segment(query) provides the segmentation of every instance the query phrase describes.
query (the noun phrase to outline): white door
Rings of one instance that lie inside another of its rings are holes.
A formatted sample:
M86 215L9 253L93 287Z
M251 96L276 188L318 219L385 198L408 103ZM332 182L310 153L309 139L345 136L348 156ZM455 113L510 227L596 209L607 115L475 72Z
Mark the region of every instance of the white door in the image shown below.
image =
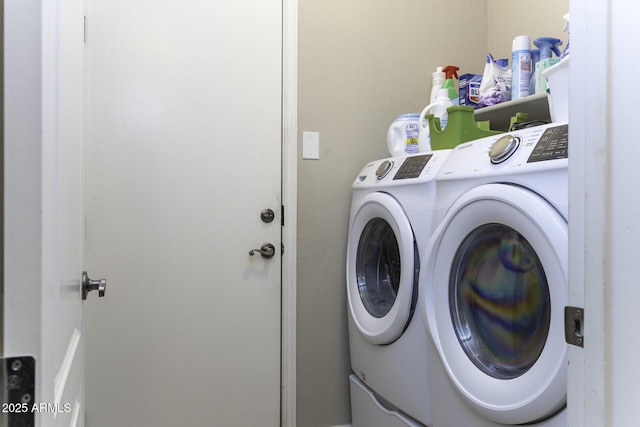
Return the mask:
M12 407L3 407L3 415L9 417L9 425L66 426L84 426L83 412L84 354L83 309L80 281L83 265L82 198L81 150L83 135L83 2L79 0L62 0L54 2L16 1L4 1L5 34L4 127L4 318L2 356L10 360L5 365Z
M87 265L92 274L109 277L108 296L101 303L89 298L87 315L87 424L93 426L274 426L280 423L280 331L281 195L282 3L278 0L225 1L221 0L115 0L87 3L86 77L87 81L86 216ZM248 252L269 242L276 250L272 259ZM261 211L271 208L276 218L271 222L262 222Z

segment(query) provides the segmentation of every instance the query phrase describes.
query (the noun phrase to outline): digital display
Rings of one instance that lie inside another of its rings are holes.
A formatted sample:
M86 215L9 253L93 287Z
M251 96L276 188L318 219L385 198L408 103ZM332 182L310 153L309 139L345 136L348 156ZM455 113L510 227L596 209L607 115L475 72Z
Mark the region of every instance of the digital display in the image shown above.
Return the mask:
M394 180L406 179L415 178L419 177L422 172L429 161L432 158L433 154L428 154L426 155L413 156L406 158L396 174L393 179Z
M561 125L563 126L554 127L546 129L531 154L527 162L528 163L551 160L568 158L568 125Z

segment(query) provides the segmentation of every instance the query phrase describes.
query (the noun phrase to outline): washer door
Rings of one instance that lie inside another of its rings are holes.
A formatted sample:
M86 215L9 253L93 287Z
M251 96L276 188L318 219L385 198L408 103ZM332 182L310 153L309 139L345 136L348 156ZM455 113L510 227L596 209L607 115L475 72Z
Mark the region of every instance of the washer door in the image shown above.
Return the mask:
M358 330L367 341L374 344L389 344L399 338L408 325L416 305L419 262L415 240L410 223L400 204L390 195L378 192L366 196L353 216L349 235L347 253L347 290L350 314Z
M552 415L565 405L567 388L567 348L564 337L564 308L567 303L568 226L566 221L553 206L532 191L513 185L491 184L478 187L466 193L455 202L434 234L425 253L426 267L420 284L425 288L424 320L450 378L462 396L478 411L490 420L507 424L529 423Z

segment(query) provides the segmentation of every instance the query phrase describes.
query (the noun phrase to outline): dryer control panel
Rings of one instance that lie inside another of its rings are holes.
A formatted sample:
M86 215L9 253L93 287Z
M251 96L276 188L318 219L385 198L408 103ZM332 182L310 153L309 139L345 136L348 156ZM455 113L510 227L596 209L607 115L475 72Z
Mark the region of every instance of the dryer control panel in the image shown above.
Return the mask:
M554 123L491 136L458 145L453 150L439 173L439 179L452 179L477 178L484 175L495 177L501 174L511 175L545 169L559 169L566 168L568 159L568 123Z

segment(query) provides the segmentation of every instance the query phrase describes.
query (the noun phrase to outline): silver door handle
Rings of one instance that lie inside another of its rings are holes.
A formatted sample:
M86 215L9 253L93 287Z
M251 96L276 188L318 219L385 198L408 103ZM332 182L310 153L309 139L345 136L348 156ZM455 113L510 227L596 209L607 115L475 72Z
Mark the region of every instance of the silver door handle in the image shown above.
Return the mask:
M106 287L106 280L104 279L93 280L89 278L85 270L82 275L82 299L85 300L87 299L87 294L91 291L98 290L98 297L105 297Z
M270 258L274 256L275 254L275 248L272 244L268 243L266 243L262 245L260 249L253 249L249 251L249 255L252 256L256 253L254 252L259 252L263 258Z

